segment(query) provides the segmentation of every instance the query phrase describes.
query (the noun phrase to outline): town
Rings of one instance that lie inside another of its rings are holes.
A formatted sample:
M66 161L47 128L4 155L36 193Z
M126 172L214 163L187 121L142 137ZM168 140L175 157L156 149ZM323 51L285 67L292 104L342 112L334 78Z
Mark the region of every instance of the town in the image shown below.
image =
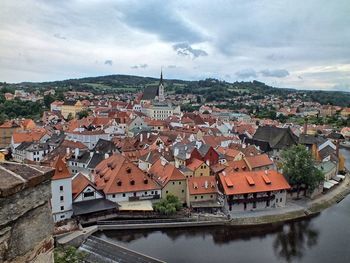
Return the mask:
M65 92L62 100L51 100L48 110L44 111L40 120L25 118L6 119L0 126L1 194L4 198L32 185L43 188L48 206L45 213L51 213L56 235L73 232L85 227L113 220L134 219L167 219L179 220L195 218L215 222L256 215L279 215L302 208L306 215L312 212L312 203L342 191L348 182L345 156L341 154L340 147L349 147L350 127L345 126L337 128L331 125L311 123L315 118L335 118L349 124L350 108L303 101L294 94L289 95L290 99L282 100L276 95L260 97L253 101L247 94L235 100L245 100L245 105L256 104L275 108L275 118L256 117L256 112L249 113L244 107L239 110L226 109L192 94L167 94L167 84L162 71L158 83L147 87L135 94L101 95L95 99L93 94L87 91ZM42 97L16 90L14 94L4 93L5 100L43 100L44 96L56 95L55 88L49 88ZM181 108L185 101L199 106L197 110L187 111ZM302 124L289 122L289 116L303 120Z

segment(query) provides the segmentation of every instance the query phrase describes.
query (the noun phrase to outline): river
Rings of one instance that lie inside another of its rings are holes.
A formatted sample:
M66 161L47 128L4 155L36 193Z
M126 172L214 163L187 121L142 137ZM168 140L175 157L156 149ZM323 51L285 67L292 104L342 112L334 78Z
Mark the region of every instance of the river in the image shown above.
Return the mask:
M109 231L97 233L99 237L118 243L126 247L165 261L169 263L193 263L198 262L203 263L226 262L250 263L255 262L300 262L311 263L328 262L337 263L350 262L350 229L349 225L350 213L350 195L341 202L327 209L315 217L277 225L251 228L233 227L216 227L173 229L161 230ZM350 168L350 151L340 150L346 155L348 168Z

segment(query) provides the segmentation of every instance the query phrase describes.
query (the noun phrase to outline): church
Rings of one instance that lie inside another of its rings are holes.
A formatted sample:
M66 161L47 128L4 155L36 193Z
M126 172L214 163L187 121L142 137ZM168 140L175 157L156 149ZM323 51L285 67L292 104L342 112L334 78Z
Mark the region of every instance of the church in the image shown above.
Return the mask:
M180 106L175 106L170 102L165 101L165 88L162 71L161 72L160 79L158 87L147 87L145 88L141 98L141 104L142 108L141 111L150 118L160 120L164 120L173 115L180 115L181 113Z

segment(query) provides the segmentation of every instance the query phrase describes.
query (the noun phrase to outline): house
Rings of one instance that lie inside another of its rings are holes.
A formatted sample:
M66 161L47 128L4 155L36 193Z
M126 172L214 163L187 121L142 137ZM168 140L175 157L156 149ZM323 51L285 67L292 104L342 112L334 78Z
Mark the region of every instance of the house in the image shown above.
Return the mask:
M83 110L83 106L81 102L78 100L79 101L74 101L70 100L72 101L65 101L61 106L61 112L62 116L66 119L70 116L73 118L75 118L78 112L82 111Z
M90 181L88 177L80 173L78 173L73 177L72 182L72 188L73 202L79 202L91 200L96 199L104 198L103 194L99 191L97 189L95 185Z
M162 198L166 198L170 194L178 197L180 201L184 204L186 203L187 189L187 181L185 176L172 164L162 159L158 159L152 166L149 170L149 174L161 185L162 189L162 195L161 193Z
M350 108L349 107L347 108L343 108L340 113L340 114L343 118L347 118L350 117Z
M272 126L259 126L257 130L254 135L252 140L247 140L247 142L255 145L261 147L261 146L265 148L264 152L272 152L272 154L277 154L281 150L292 146L298 144L298 137L292 132L290 128L280 128Z
M51 192L52 190L51 205L52 209L53 219L56 222L71 218L73 213L72 206L72 178L71 174L68 169L66 163L64 163L63 159L58 156L55 161L53 165L55 172L52 178L51 183Z
M161 196L161 187L150 176L145 173L134 164L121 154L113 154L112 156L104 160L96 166L95 172L93 176L98 190L102 191L107 199L114 202L130 201L159 199Z
M193 158L192 158L188 164L185 166L192 172L192 176L189 177L194 177L209 176L210 174L210 169L209 167L204 161Z
M85 145L90 149L92 149L96 146L97 142L101 139L107 140L111 140L111 135L106 133L105 132L104 130L100 129L90 130L82 128L78 128L73 131L67 131L65 132L68 140L77 141L81 142Z
M274 164L267 154L260 154L260 155L244 157L244 161L245 161L250 171L267 170L275 169L274 168Z
M225 194L225 206L229 212L252 210L260 210L268 208L280 207L284 207L286 203L287 192L290 188L290 186L282 174L274 170L264 171L235 172L227 173L221 173L219 177L219 189Z
M32 142L22 142L20 145L15 148L12 154L13 155L13 159L18 162L38 162L42 161L45 156L51 151L50 147L48 143Z
M219 194L217 185L216 180L214 176L209 176L207 177L193 177L188 179L188 191L189 195L188 200L188 206L192 208L195 211L206 211L213 212L218 209L220 209L223 205L218 199Z

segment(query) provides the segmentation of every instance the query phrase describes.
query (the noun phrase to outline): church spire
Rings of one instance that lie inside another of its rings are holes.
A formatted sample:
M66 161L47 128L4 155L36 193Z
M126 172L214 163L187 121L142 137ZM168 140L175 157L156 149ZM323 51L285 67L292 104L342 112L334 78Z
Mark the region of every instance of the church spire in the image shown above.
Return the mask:
M161 67L161 72L159 85L157 94L158 96L158 101L163 101L165 100L164 87L163 78L162 69Z

